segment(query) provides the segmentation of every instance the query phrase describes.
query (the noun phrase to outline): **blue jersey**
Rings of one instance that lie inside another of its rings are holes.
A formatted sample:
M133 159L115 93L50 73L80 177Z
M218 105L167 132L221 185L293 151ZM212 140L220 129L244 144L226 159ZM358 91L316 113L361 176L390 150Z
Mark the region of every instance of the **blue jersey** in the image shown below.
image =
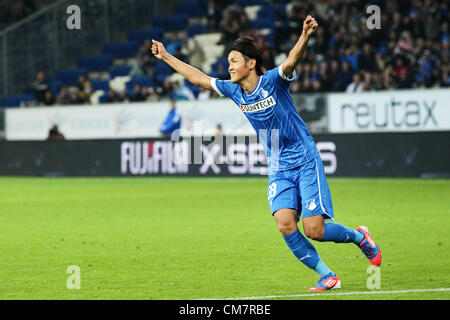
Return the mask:
M250 122L258 135L267 155L269 174L298 167L305 163L314 159L319 153L311 136L304 122L298 114L295 108L289 92L289 83L293 78L288 79L283 73L281 67L277 67L260 76L256 89L247 94L238 84L213 78L210 83L219 95L231 98L239 107Z

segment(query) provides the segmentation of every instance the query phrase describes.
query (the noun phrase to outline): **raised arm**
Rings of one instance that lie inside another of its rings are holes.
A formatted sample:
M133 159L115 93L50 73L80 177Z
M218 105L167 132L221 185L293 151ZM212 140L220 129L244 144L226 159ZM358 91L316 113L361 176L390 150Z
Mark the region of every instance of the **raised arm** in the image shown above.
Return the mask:
M310 36L314 33L318 26L318 24L314 18L308 15L303 24L303 28L302 33L294 47L290 52L288 57L285 62L281 65L281 69L286 77L290 77L294 70L305 53Z
M166 63L193 84L201 87L208 90L214 90L211 85L211 77L208 76L201 71L183 62L167 52L164 47L162 43L152 39L152 52L155 57Z

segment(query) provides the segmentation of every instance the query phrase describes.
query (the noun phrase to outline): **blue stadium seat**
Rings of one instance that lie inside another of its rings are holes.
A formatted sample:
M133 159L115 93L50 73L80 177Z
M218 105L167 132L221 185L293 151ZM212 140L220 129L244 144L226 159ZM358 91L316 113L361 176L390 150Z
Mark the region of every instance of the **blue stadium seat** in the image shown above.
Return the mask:
M54 80L50 80L49 83L50 90L52 93L55 98L59 93L61 89L62 85L62 81L60 80L52 79Z
M264 0L237 0L236 3L237 5L244 6L244 7L247 6L260 5L264 5Z
M258 30L259 29L273 28L275 20L273 19L258 19L251 22L253 28Z
M274 36L275 32L272 30L271 32L265 35L266 40L268 41L269 45L270 48L274 48L275 47L275 43Z
M93 91L102 90L105 92L108 92L110 87L109 86L109 82L108 80L92 79L94 80L90 80L92 87Z
M190 16L191 17L199 17L205 15L205 12L201 6L195 1L189 1L191 2L186 2L178 4L176 7L175 12L178 14L186 14Z
M56 70L55 73L55 80L59 80L60 81L62 85L74 85L78 83L78 79L80 75L86 75L88 71L87 69L65 69L61 70Z
M141 29L135 30L128 32L127 36L127 40L135 42L138 45L142 44L146 39L150 39L161 40L163 36L164 29L162 28L151 28L149 29Z
M103 55L89 56L83 56L78 59L77 63L77 67L87 69L89 72L94 71L104 71L108 70L112 63L113 57L111 54L101 54Z
M184 81L185 85L189 88L196 98L198 97L200 91L199 87L193 84L189 81L185 79Z
M11 96L7 96L0 100L0 106L5 107L18 107L20 106L22 102L27 103L33 101L34 99L33 95L27 94L23 94L25 95Z
M188 37L193 37L196 35L205 33L206 29L206 26L202 25L193 25L188 27L187 32Z
M257 19L271 19L275 20L276 18L275 11L273 5L268 4L264 4L258 12L257 15Z
M133 91L134 86L137 84L138 84L142 87L150 87L154 88L156 86L154 81L151 78L147 77L135 77L126 83L126 90L129 91Z
M165 47L167 52L173 55L176 53L177 49L181 48L183 44L183 41L181 40L173 41L170 39L164 39L163 43Z
M159 61L156 63L155 70L155 74L167 74L169 75L173 73L173 69L168 65L165 63Z
M173 31L184 30L187 28L188 22L188 15L186 14L174 14L176 15L168 16L160 16L153 18L152 23L152 27L155 28L160 28L165 30L166 31Z
M218 68L220 64L223 68L223 72L226 73L228 72L229 64L227 58L221 58L223 59L218 59L216 62L211 65L212 73L213 74L217 76L219 71Z
M111 68L110 68L109 72L110 74L110 78L112 79L118 76L125 76L129 75L133 67L126 65L122 66L115 66Z
M102 53L105 54L109 54L113 56L115 58L128 58L135 57L137 48L137 43L134 41L128 41L124 42L116 42L107 44L103 46Z
M155 79L158 84L162 85L165 79L170 76L170 74L164 73L157 73L159 74L155 74Z
M108 91L104 92L104 94L99 97L99 102L100 104L105 103L106 103L106 101L108 96L108 92L106 92Z

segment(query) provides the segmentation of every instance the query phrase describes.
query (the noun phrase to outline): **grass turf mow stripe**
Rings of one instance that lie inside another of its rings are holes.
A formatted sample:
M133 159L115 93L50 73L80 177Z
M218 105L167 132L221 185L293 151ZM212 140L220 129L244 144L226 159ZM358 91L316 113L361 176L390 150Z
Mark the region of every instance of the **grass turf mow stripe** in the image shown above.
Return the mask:
M204 299L197 299L200 300L250 300L273 299L277 299L299 297L323 296L321 297L333 296L360 295L370 294L368 295L387 294L406 294L410 293L431 292L437 292L450 291L450 288L438 288L436 289L420 289L398 290L384 291L380 290L366 291L348 292L334 293L317 293L301 294L279 295L264 296L246 297L223 298L211 299L208 298Z

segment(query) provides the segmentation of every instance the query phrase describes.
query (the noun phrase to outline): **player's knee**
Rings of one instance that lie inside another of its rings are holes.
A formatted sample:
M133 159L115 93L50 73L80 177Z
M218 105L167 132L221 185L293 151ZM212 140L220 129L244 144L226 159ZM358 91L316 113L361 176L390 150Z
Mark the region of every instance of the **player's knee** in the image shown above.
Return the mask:
M296 223L292 221L290 222L278 222L278 230L285 236L287 236L291 234L298 228Z
M316 240L318 241L322 240L324 231L322 227L321 229L321 226L310 226L306 228L304 228L304 232L307 237L312 240Z

